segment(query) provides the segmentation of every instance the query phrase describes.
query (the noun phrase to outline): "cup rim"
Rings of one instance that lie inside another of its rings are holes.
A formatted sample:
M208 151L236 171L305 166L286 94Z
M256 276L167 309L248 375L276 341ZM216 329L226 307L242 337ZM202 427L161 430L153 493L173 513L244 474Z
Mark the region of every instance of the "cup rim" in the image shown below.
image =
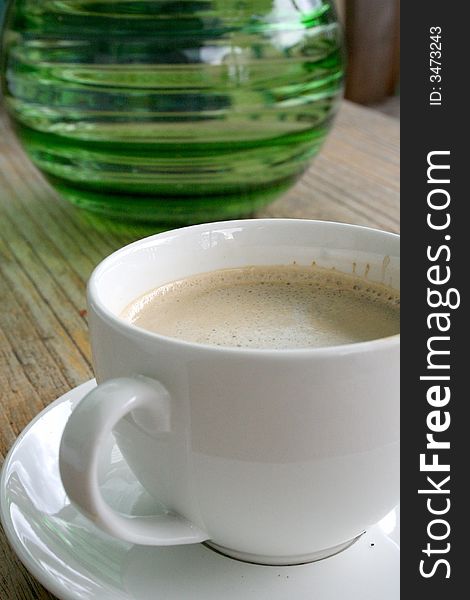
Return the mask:
M223 346L219 346L189 341L164 335L144 329L126 321L113 313L99 298L98 292L98 280L101 273L109 264L130 253L136 248L143 245L151 245L154 239L169 237L189 231L205 230L209 227L234 227L247 224L268 225L272 223L280 224L307 223L324 224L329 227L337 226L370 231L396 239L400 238L399 234L371 227L341 222L309 219L281 218L266 218L264 219L243 219L203 223L157 233L137 240L120 248L103 259L94 269L87 284L87 296L89 305L93 308L99 317L114 328L124 331L127 335L133 337L137 336L152 341L156 341L175 347L209 352L226 353L241 356L266 357L273 358L303 356L321 357L333 354L342 355L360 352L376 351L398 346L400 341L400 333L385 337L360 342L320 347L292 348L262 348Z

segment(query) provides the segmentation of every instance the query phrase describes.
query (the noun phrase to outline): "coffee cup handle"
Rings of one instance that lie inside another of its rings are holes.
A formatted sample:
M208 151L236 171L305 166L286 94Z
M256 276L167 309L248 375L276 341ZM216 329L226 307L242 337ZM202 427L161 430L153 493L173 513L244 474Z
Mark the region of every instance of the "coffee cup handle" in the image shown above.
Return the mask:
M170 399L168 391L158 381L140 376L133 378L121 378L109 380L99 385L85 396L74 409L65 427L60 445L59 462L61 479L67 494L81 512L107 533L126 541L137 544L159 546L198 543L208 539L209 535L181 516L169 512L162 515L150 516L128 516L115 512L104 500L99 489L98 474L99 454L103 443L117 423L126 415L132 411L139 410L141 419L146 425L146 429L161 432L170 431Z

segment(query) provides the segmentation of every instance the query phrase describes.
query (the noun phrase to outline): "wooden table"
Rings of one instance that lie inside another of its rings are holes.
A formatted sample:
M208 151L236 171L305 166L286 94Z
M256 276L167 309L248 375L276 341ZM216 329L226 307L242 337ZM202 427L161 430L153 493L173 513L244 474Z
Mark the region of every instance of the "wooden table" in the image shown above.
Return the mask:
M107 255L121 246L152 232L147 228L99 223L60 199L29 162L14 139L0 113L0 446L2 460L20 432L39 411L68 390L92 377L85 305L85 283L94 267ZM261 212L258 216L324 219L362 224L397 232L399 227L399 122L370 110L345 102L332 133L320 154L303 178L288 194ZM2 532L0 532L0 599L5 600L52 599L50 595L27 573L11 550Z

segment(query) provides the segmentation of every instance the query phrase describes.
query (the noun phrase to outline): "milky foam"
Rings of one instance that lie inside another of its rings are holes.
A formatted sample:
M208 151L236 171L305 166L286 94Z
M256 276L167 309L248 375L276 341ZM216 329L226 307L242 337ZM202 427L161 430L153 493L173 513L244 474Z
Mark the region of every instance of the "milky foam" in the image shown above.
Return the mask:
M201 274L167 284L151 291L138 298L125 309L121 316L137 326L163 335L192 342L222 346L281 349L331 346L386 337L399 333L399 293L386 286L334 270L311 266L290 265L286 266L259 266L220 270Z

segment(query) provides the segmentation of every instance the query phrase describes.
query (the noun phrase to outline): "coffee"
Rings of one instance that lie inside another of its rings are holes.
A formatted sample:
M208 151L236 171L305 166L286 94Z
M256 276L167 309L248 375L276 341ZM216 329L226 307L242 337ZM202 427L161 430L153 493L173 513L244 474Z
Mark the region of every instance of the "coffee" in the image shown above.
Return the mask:
M288 265L284 266L254 266L214 271L193 276L158 287L133 301L122 313L122 317L137 326L159 334L192 342L221 346L284 349L331 346L376 339L399 333L399 293L389 287L331 269L309 266Z
M287 266L251 267L220 270L194 276L162 286L149 292L132 303L124 312L122 316L137 326L165 335L189 341L214 345L279 349L330 346L385 337L399 332L399 293L385 286L334 270L291 265Z

